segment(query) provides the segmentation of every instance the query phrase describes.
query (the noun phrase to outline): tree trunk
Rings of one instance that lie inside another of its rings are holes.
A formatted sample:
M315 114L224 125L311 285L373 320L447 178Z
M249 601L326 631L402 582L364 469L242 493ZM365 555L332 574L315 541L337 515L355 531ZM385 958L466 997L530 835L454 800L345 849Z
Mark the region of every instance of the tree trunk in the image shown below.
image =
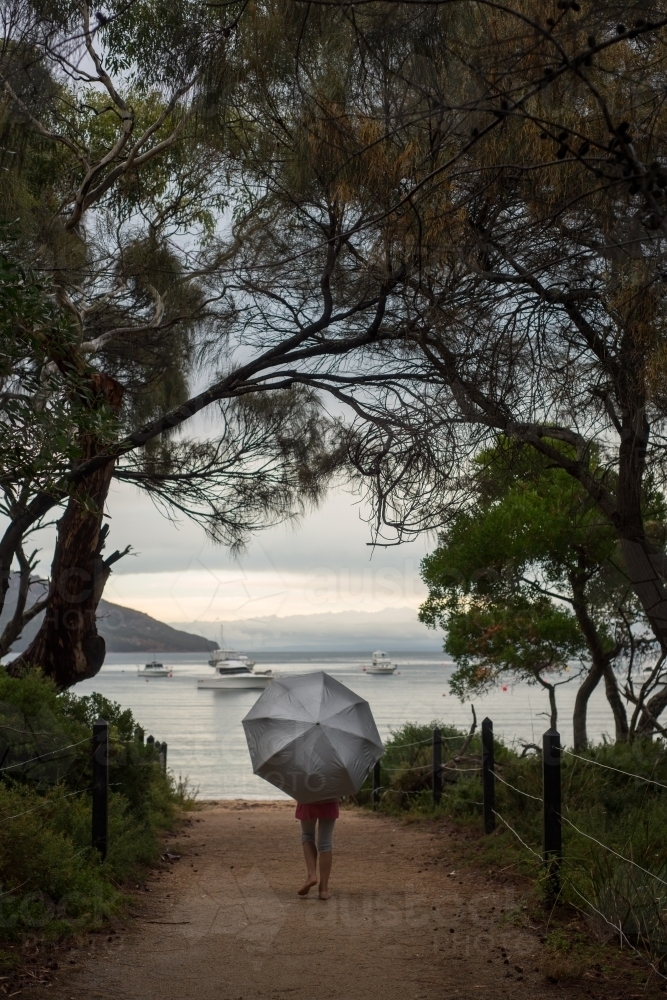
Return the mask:
M582 749L587 745L586 716L588 702L600 679L604 676L606 696L614 717L616 742L628 742L628 724L626 711L622 701L616 677L613 671L612 663L620 649L605 650L596 626L589 613L586 595L586 576L583 565L580 573L572 572L568 575L573 595L573 608L591 656L592 666L577 694L573 718L574 738L574 747Z
M590 698L603 675L603 668L593 663L589 671L577 692L573 714L573 743L575 751L585 749L588 743L587 732L587 709Z
M609 657L604 669L604 676L606 697L614 715L615 727L615 739L617 743L628 742L629 728L626 709L623 702L616 675L614 673L612 665L612 658Z
M636 730L637 735L646 737L650 737L656 730L656 723L660 715L667 705L667 685L646 701L646 709L641 711Z
M38 666L62 689L96 675L103 663L106 651L104 639L98 634L96 626L96 611L109 570L100 553L107 533L102 528L104 506L113 474L114 462L108 462L75 487L62 517L59 521L45 618L35 639L19 658L10 664L9 671L16 674L28 665ZM114 380L98 373L93 377L97 407L108 405L117 413L122 397L122 387ZM108 444L91 435L84 439L82 461L86 461L103 451Z
M557 729L558 716L555 689L555 685L544 680L539 671L535 671L534 675L538 683L548 691L549 702L550 706L550 728Z
M620 544L628 577L641 603L651 627L663 650L667 648L667 593L663 577L666 569L664 554L653 552L653 548L645 537L642 527L641 536L630 539L621 537Z

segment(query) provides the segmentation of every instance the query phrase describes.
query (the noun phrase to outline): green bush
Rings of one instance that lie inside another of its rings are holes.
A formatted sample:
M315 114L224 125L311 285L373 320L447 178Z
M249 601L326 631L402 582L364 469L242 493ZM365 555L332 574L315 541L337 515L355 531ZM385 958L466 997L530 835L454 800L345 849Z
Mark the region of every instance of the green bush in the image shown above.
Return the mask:
M662 964L667 963L667 744L662 740L642 740L629 745L603 743L576 756L566 752L562 758L563 870L561 900L622 930L627 939ZM381 762L382 788L378 810L397 814L446 816L481 830L482 816L481 771L468 769L480 764L481 744L478 735L472 740L456 771L446 774L441 805L433 806L431 772L431 734L435 724L443 731L443 763L459 753L466 734L436 721L426 726L407 724L391 734ZM496 793L497 830L488 840L489 856L514 862L541 887L545 872L540 860L542 832L542 755L536 752L523 755L495 740L494 751L497 776ZM371 806L371 779L362 788L357 801Z
M131 712L97 694L82 698L59 692L35 670L15 679L0 669L0 939L9 940L36 933L51 938L100 925L124 906L123 883L141 876L143 870L159 857L160 833L172 826L179 806L186 805L187 792L162 771L154 748L143 744ZM101 714L110 724L110 757L109 848L104 863L91 845L92 722Z

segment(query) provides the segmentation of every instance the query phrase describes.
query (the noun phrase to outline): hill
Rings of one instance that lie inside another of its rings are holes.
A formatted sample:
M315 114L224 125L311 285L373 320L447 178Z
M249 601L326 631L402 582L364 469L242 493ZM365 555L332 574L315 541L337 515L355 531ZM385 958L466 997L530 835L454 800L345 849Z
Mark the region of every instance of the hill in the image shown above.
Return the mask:
M105 638L108 653L191 652L205 652L218 648L218 643L197 634L170 626L136 610L111 603L102 599L99 604L97 617L98 631ZM26 648L36 633L43 617L44 612L30 622L23 634L12 646L12 653L20 652ZM18 581L16 575L12 574L8 596L0 620L0 630L12 614L15 605ZM45 587L36 579L31 589L29 604L41 598Z

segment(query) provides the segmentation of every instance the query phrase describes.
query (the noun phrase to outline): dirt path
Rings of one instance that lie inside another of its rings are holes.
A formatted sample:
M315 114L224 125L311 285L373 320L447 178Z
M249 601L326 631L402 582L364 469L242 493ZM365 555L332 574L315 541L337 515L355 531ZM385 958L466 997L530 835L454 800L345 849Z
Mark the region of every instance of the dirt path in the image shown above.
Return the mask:
M410 826L360 811L345 811L337 825L331 900L299 899L294 892L303 873L298 828L289 805L236 803L208 805L178 839L184 857L168 869L150 878L141 917L128 933L96 937L88 952L70 953L69 968L49 990L30 992L30 997L87 1000L98 996L115 1000L313 1000L442 1000L457 998L536 1000L554 996L567 1000L586 996L578 987L550 987L536 969L539 945L536 935L515 929L506 917L519 904L511 888L500 888L480 873L457 873L447 858L446 841L431 828Z

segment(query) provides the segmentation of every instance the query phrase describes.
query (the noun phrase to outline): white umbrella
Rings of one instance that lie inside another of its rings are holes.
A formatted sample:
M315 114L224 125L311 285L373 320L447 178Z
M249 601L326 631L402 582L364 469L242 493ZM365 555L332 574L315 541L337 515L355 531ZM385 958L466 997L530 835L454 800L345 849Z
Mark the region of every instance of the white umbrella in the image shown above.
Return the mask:
M384 749L368 703L330 675L320 672L272 679L243 721L254 772L302 803L322 801L356 793Z

